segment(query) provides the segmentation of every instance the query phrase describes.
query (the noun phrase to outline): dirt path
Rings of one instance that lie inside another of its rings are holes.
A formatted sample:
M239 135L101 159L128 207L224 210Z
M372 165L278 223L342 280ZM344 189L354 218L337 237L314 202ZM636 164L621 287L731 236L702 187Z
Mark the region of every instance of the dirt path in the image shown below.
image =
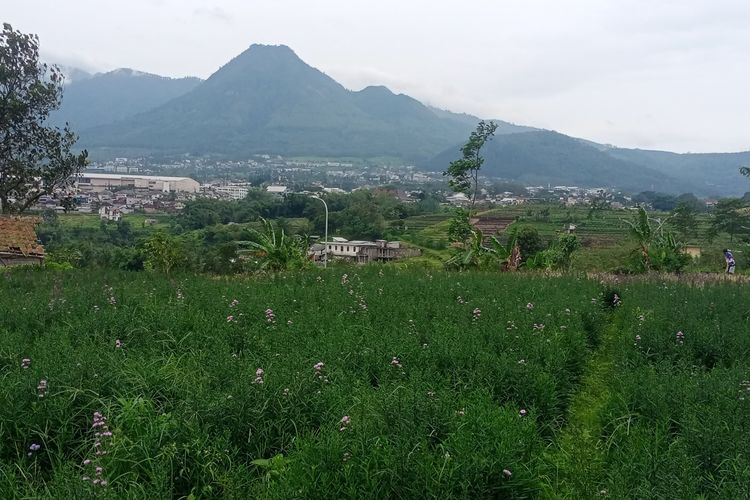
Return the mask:
M600 415L610 396L608 385L611 376L614 344L616 329L610 319L602 334L601 343L588 362L579 390L571 402L568 422L550 446L545 456L549 472L543 480L545 486L539 498L558 499L573 499L594 498L606 495L603 491L605 480L603 443L600 438L602 429Z

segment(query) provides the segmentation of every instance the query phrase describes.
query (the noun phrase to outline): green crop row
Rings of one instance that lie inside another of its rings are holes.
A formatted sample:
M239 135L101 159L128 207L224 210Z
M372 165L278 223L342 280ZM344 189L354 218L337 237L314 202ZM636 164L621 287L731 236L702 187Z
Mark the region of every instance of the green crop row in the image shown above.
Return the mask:
M738 284L635 282L612 285L570 276L555 277L527 274L453 273L391 267L359 267L252 278L222 279L140 273L14 271L2 274L0 292L0 498L53 497L331 498L747 498L750 494L749 423L750 405L750 293Z
M617 287L622 304L615 313L608 352L611 365L607 378L608 392L602 402L600 444L602 464L601 473L587 478L591 488L577 494L590 495L603 491L613 498L750 498L750 369L750 293L745 286L731 284L688 287L674 284L640 283Z
M229 281L190 276L167 278L149 274L12 272L0 284L0 397L0 497L84 497L98 491L115 496L283 498L306 497L527 497L539 488L545 448L565 421L569 402L583 371L590 345L600 326L591 299L597 292L597 284L573 278L553 279L370 268L284 275L273 278ZM97 436L93 412L101 413L112 436Z

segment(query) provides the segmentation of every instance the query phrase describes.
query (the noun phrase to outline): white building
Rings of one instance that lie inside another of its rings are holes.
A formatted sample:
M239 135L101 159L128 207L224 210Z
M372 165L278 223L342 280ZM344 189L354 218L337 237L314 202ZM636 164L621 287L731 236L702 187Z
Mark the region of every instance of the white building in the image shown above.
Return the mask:
M104 220L117 222L120 221L122 215L122 211L116 208L108 206L101 206L99 212L100 220Z
M267 186L266 191L270 193L277 194L283 194L287 192L287 188L286 186L278 185L269 185L271 186Z
M153 176L118 174L87 173L82 173L75 177L75 185L80 192L99 192L119 188L140 189L163 192L182 192L195 193L199 191L200 185L197 181L187 177Z
M325 259L326 253L329 260L345 260L360 263L365 263L379 261L387 261L416 256L422 254L418 249L402 247L399 241L387 241L383 240L369 241L356 240L350 241L343 238L334 237L331 242L314 244L308 253L314 261L321 262Z
M238 200L246 198L249 192L250 187L246 184L227 184L229 185L217 186L212 186L211 190L222 195L231 199Z
M468 197L465 193L460 192L449 195L445 199L450 203L454 205L464 205L469 204L471 200Z

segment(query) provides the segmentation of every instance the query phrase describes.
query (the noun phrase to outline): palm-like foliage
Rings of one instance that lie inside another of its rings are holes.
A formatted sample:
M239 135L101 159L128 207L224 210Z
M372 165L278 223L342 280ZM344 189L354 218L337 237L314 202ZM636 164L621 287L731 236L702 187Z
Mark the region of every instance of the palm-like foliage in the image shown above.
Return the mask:
M456 251L445 263L446 267L462 269L473 268L490 268L499 267L505 270L515 270L520 262L520 254L517 243L517 232L515 226L508 231L508 240L504 245L493 235L489 240L490 247L484 246L484 237L481 230L472 227L470 235L461 248Z
M490 247L488 250L495 260L499 262L503 270L516 270L519 266L521 262L521 255L520 248L518 244L518 227L514 225L507 230L508 239L504 245L493 235L490 239Z
M647 213L643 207L639 207L637 213L632 220L625 220L623 221L629 225L629 233L636 241L639 247L644 264L648 270L650 266L649 248L653 238L653 231Z
M651 269L651 264L650 249L655 240L664 238L665 234L663 230L665 224L670 217L663 219L649 218L647 212L643 207L639 207L637 212L632 220L623 220L629 227L629 232L631 236L637 242L641 257L646 270Z
M261 269L274 271L303 267L308 264L307 253L307 245L305 240L298 236L291 237L286 235L283 229L275 229L272 223L261 217L264 228L263 232L251 230L257 241L250 241L245 243L250 247L250 254L259 259Z

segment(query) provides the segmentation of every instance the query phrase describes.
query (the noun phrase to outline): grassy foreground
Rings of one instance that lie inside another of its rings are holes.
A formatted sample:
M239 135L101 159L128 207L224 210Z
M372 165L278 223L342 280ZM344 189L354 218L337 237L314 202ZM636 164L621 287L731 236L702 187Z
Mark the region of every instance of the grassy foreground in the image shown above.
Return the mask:
M509 498L672 497L746 497L750 491L748 420L750 291L733 284L699 287L659 283L630 283L617 290L621 305L613 306L611 285L574 277L431 272L372 267L251 279L220 280L193 276L166 277L142 273L12 271L1 275L0 290L0 497L209 498Z

